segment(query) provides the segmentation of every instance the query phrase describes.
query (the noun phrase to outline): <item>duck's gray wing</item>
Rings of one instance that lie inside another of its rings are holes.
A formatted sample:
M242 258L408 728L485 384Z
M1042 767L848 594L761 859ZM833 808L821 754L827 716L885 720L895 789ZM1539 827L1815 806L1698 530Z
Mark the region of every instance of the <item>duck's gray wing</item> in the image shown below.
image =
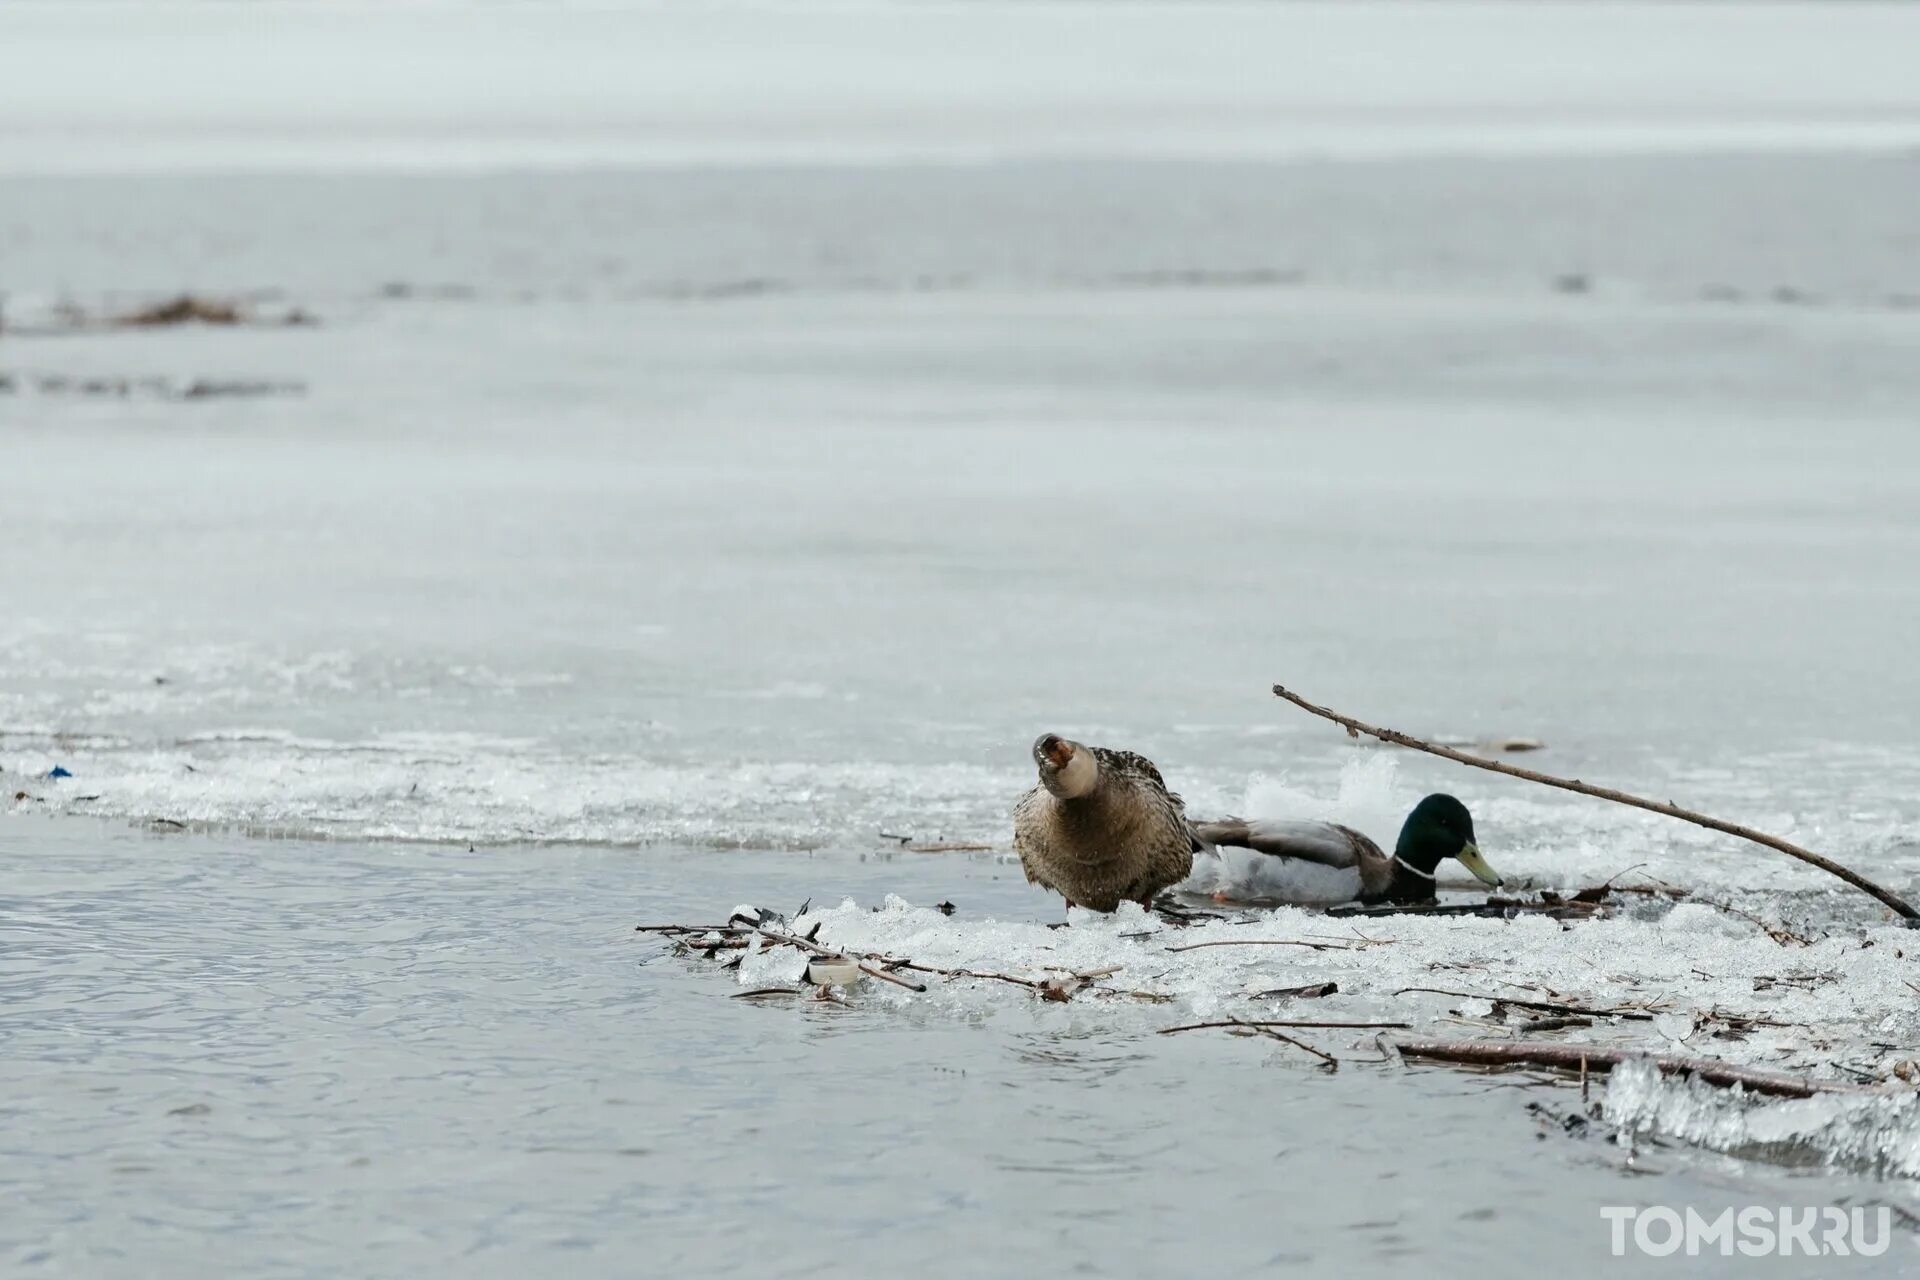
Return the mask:
M1280 857L1291 857L1337 869L1349 869L1359 865L1363 848L1379 851L1366 836L1350 828L1331 823L1280 819L1247 820L1227 817L1219 821L1195 823L1193 828L1201 839L1211 844L1237 846Z

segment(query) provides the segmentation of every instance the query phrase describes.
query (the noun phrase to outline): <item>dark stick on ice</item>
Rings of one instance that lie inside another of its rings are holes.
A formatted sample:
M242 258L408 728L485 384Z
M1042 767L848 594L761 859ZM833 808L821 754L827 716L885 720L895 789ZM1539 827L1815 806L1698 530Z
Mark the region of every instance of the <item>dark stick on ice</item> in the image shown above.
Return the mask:
M1372 918L1415 915L1423 916L1504 919L1521 914L1541 915L1548 918L1582 920L1604 915L1606 908L1600 903L1568 900L1557 902L1533 902L1495 896L1482 903L1347 904L1329 907L1325 913L1332 918Z
M1039 991L1045 985L1041 982L1003 973L962 969L949 969L923 965L912 961L891 961L892 968L902 968L949 977L960 977L1001 981Z
M1689 1074L1709 1084L1725 1087L1739 1084L1755 1092L1800 1099L1824 1093L1869 1094L1885 1092L1860 1085L1810 1079L1746 1067L1712 1059L1638 1053L1634 1051L1558 1042L1493 1041L1411 1041L1389 1043L1402 1057L1461 1065L1491 1067L1534 1066L1576 1072L1605 1073L1623 1063L1639 1060L1651 1061L1664 1075Z
M1518 1030L1523 1034L1530 1034L1581 1027L1592 1027L1594 1018L1577 1015L1561 1015L1532 1020L1521 1024Z
M868 975L903 987L916 992L924 993L927 989L925 984L909 981L868 964L862 963L858 965L860 971Z
M1332 943L1300 940L1249 940L1225 940L1200 943L1168 948L1169 953L1182 952L1205 948L1245 946L1295 946L1318 950L1337 950L1342 951L1363 950L1363 947Z
M1417 986L1396 989L1394 995L1417 993L1436 994L1466 999L1484 999L1495 1004L1503 1004L1558 1015L1601 1017L1616 1017L1629 1020L1650 1021L1654 1015L1646 1010L1631 1007L1607 1008L1580 1005L1562 1001L1542 1001L1501 995Z
M1332 1056L1305 1042L1274 1029L1273 1025L1269 1023L1242 1022L1236 1020L1226 1025L1237 1025L1256 1032L1262 1036L1283 1042L1303 1050L1320 1059L1329 1071L1337 1071L1339 1061Z
M1324 982L1285 988L1276 988L1252 993L1251 999L1286 998L1316 999L1338 993L1337 982Z
M1772 925L1760 918L1742 909L1729 904L1695 896L1691 900L1706 906L1719 909L1754 924L1780 946L1794 945L1811 946L1814 940L1783 925Z
M1646 810L1757 843L1824 870L1879 900L1909 922L1920 921L1920 912L1895 894L1841 864L1775 836L1668 803L1650 800L1614 789L1586 784L1576 779L1566 779L1440 746L1392 729L1373 726L1312 703L1276 683L1273 694L1317 716L1343 726L1351 737L1366 736L1449 759L1466 765Z
M1157 1033L1162 1035L1199 1029L1234 1027L1257 1028L1342 1029L1408 1029L1412 1024L1396 1021L1379 1021L1235 1019L1208 1021L1159 1028Z
M1574 895L1575 900L1600 900L1610 893L1636 893L1667 897L1677 900L1683 898L1702 905L1728 912L1755 925L1781 946L1794 945L1811 946L1815 940L1781 925L1772 925L1739 907L1691 894L1690 890L1671 884L1656 877L1650 877L1652 885L1615 887L1612 881L1585 889Z

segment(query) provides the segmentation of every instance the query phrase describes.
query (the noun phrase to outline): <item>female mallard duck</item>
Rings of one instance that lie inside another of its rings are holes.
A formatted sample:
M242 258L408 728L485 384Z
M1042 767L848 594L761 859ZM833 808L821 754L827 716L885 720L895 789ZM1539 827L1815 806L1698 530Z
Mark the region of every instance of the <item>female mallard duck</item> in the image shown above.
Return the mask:
M1015 846L1029 881L1062 894L1069 904L1112 913L1123 899L1150 905L1156 893L1188 876L1197 844L1180 796L1169 792L1154 763L1133 752L1090 747L1047 733L1032 746L1040 783L1020 799L1014 811Z
M1436 868L1443 859L1453 857L1487 886L1497 887L1503 882L1478 851L1471 815L1463 803L1450 795L1436 794L1422 798L1403 823L1393 855L1387 856L1369 837L1349 827L1327 822L1228 819L1194 825L1200 839L1210 845L1240 846L1270 856L1229 862L1213 848L1207 851L1223 859L1215 871L1213 897L1225 901L1262 901L1320 905L1357 900L1363 903L1420 903L1434 900Z

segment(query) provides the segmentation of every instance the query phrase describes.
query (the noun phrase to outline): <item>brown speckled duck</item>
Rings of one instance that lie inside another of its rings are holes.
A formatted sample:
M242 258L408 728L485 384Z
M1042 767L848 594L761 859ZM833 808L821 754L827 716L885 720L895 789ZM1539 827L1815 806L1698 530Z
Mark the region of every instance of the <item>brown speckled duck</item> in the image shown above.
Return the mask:
M1069 904L1109 913L1126 899L1149 906L1157 893L1187 877L1198 845L1180 796L1169 791L1153 762L1133 752L1087 746L1047 733L1032 746L1040 784L1023 796L1014 810L1015 846L1029 881L1062 894Z

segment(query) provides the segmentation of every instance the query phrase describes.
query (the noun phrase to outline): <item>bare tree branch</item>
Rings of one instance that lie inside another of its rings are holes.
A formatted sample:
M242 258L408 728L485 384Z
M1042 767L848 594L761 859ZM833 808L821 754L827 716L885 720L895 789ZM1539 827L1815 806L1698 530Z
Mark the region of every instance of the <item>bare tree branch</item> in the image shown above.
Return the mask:
M1643 1059L1654 1063L1663 1074L1687 1073L1716 1086L1742 1085L1752 1091L1785 1097L1803 1098L1822 1093L1884 1093L1861 1085L1817 1080L1761 1070L1712 1059L1647 1054L1586 1044L1516 1041L1405 1041L1388 1043L1403 1057L1485 1067L1542 1066L1581 1073L1583 1081L1589 1069L1600 1075L1625 1062Z
M1308 701L1277 683L1273 694L1317 716L1343 726L1351 737L1366 736L1501 774L1650 811L1757 843L1819 868L1876 898L1910 923L1920 922L1920 912L1889 890L1830 859L1775 836L1668 803L1653 801L1614 789L1590 785L1575 779L1566 779L1436 745L1400 731L1370 725Z

